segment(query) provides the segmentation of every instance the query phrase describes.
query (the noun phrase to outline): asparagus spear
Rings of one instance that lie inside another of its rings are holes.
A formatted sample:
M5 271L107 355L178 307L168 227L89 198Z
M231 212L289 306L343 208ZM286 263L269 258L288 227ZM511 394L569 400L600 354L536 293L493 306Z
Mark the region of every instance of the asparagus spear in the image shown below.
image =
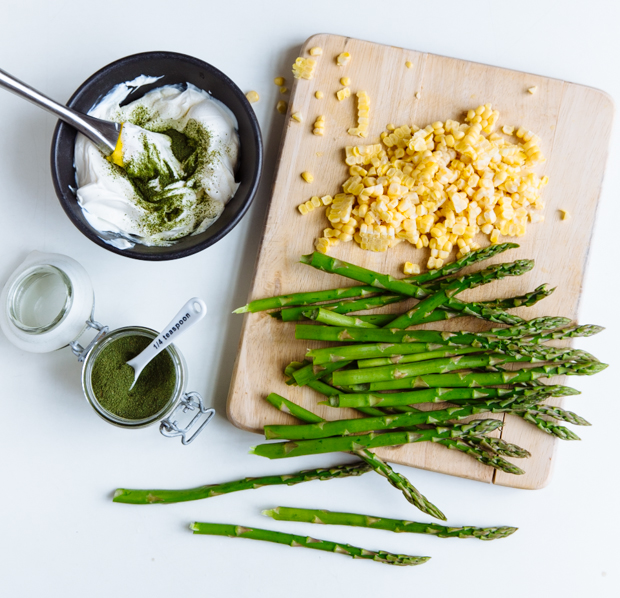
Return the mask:
M477 446L489 452L514 458L527 458L531 457L531 453L515 444L509 443L499 438L484 436L477 436L473 435L468 437L466 442Z
M511 363L534 363L548 361L560 362L571 361L578 363L589 363L582 355L581 351L565 350L559 350L552 347L539 347L538 351L527 354L512 352L505 354L490 353L470 355L459 355L411 363L360 369L354 369L334 372L333 378L335 386L361 384L368 382L379 382L389 380L398 380L427 374L442 373L469 368L478 368L493 365Z
M401 491L407 500L422 511L438 519L446 520L445 515L432 503L415 488L405 476L393 470L391 466L367 449L362 448L353 452L364 461L366 465L385 478L392 486ZM279 410L290 414L304 422L317 423L324 421L321 417L311 412L275 393L271 393L266 400Z
M341 314L372 309L380 307L405 300L406 297L399 295L393 295L383 294L363 299L355 300L345 300L337 302L320 304L320 307ZM270 314L273 317L285 321L297 321L303 319L303 311L308 310L307 306L286 308Z
M377 328L377 326L371 323L369 323L357 317L353 317L337 313L330 310L319 307L307 309L302 312L306 318L331 326L345 327L350 326L364 328Z
M272 459L284 458L333 452L350 452L358 450L428 441L436 442L440 439L462 437L471 434L485 434L502 426L501 420L475 420L467 424L457 425L449 427L440 427L416 431L391 432L380 434L375 433L312 439L258 445L252 448L250 452L254 454ZM321 424L309 424L309 426L337 424L341 421L364 421L376 418L365 418L358 420L343 420ZM303 426L288 426L292 428L300 428Z
M487 301L478 302L475 304L498 309L507 309L525 306L532 306L553 293L557 289L548 287L550 286L546 283L541 285L531 292L523 295L504 299L496 299Z
M370 286L356 286L352 287L333 289L327 290L276 296L253 301L244 306L232 311L235 313L258 312L287 306L298 305L307 305L325 301L355 297L364 297L381 292L374 287Z
M514 414L521 417L525 420L539 428L542 431L563 440L580 440L580 437L566 427L557 425L542 418L536 414L526 410L527 411L515 411Z
M493 540L507 537L517 531L516 527L497 527L481 528L469 526L465 527L447 527L442 525L413 522L358 514L299 508L279 507L273 509L265 510L261 513L276 520L287 521L296 521L309 523L335 525L343 525L385 530L399 533L404 532L408 533L429 534L442 538L477 538L481 540Z
M430 557L413 556L394 554L383 551L373 551L348 545L308 537L255 528L248 528L243 526L202 522L193 522L190 527L194 534L214 535L245 538L272 542L297 547L302 547L348 555L354 558L368 559L387 564L404 566L409 565L418 565L428 561Z
M545 387L539 391L527 388L433 388L408 392L392 393L371 393L339 394L337 390L330 394L328 402L323 403L335 407L345 407L354 408L371 406L376 407L388 407L426 403L450 402L459 399L465 399L479 401L485 399L521 397L533 397L538 401L550 396L566 396L580 393L572 388L554 385Z
M356 463L351 465L345 465L302 471L292 474L277 476L266 476L254 478L248 478L220 484L207 485L189 489L175 490L143 490L120 488L115 491L113 501L118 503L137 504L174 503L204 499L239 491L275 485L293 485L304 482L316 480L326 480L351 476L359 476L373 469L366 463Z
M479 272L461 277L441 285L440 290L434 294L423 300L411 309L389 324L390 328L401 329L418 324L435 309L444 304L453 296L465 290L486 284L492 281L501 279L507 276L519 276L531 270L534 265L533 260L519 260L513 263L493 265Z
M474 445L471 441L471 435L464 439L445 439L440 443L448 448L458 450L465 453L484 464L513 475L523 475L525 472L520 468L504 459L496 454L489 454Z
M338 361L319 365L315 365L309 364L293 372L293 377L299 386L303 386L322 377L329 375L336 370L347 366L351 362L347 361Z
M492 337L512 339L534 335L541 331L559 328L570 323L570 319L558 317L548 317L530 320L508 328L495 328L485 332L475 333L463 332L445 332L426 330L361 329L353 327L322 326L298 324L295 328L295 338L303 340L319 340L323 341L396 343L429 342L443 345L470 344Z
M607 365L599 362L583 363L574 364L568 363L557 366L542 366L514 371L488 372L465 372L441 374L432 374L405 379L371 383L367 385L358 385L366 388L360 388L360 392L405 389L446 387L455 388L462 388L466 387L473 388L506 384L513 384L535 380L542 377L549 377L557 375L593 375L605 369Z

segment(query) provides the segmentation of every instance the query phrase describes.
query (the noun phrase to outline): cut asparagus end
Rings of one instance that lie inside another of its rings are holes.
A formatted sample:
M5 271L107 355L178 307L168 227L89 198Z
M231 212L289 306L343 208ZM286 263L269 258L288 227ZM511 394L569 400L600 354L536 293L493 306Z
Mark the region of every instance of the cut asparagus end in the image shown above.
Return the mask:
M126 495L127 493L126 489L120 488L119 488L115 490L112 501L116 502L118 498Z
M249 305L246 304L245 306L238 308L231 313L236 314L245 313L249 311Z
M312 260L313 254L309 254L305 255L302 255L300 259L300 263L309 264L313 261Z
M189 524L189 529L195 533L197 533L199 529L199 526L197 522L193 522Z

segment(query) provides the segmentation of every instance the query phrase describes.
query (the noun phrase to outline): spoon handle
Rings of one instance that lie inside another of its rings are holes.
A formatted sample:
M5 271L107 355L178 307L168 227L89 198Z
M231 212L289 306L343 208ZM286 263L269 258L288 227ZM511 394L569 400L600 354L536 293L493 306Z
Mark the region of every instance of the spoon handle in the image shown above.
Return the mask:
M196 324L207 314L207 307L204 301L198 297L194 297L187 301L173 319L162 331L138 356L127 362L136 372L136 379L141 371L150 361L183 333Z
M83 114L56 102L8 73L0 69L0 86L52 113L65 122L74 127L94 142L105 155L109 155L114 151L120 130L120 124L100 120Z

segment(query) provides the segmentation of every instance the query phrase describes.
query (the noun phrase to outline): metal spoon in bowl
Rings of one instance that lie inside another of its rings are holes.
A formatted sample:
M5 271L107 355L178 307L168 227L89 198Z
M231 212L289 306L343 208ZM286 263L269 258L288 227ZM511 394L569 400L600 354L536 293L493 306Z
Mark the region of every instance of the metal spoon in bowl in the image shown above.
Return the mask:
M122 124L103 120L83 114L56 102L0 69L0 86L30 101L40 107L52 113L65 122L74 127L92 141L105 156L109 156L113 154L119 140Z
M163 330L139 355L127 362L127 364L134 369L134 380L130 388L132 389L145 366L170 344L184 332L199 322L207 314L207 307L204 301L200 298L194 297L185 303L185 304L172 320Z

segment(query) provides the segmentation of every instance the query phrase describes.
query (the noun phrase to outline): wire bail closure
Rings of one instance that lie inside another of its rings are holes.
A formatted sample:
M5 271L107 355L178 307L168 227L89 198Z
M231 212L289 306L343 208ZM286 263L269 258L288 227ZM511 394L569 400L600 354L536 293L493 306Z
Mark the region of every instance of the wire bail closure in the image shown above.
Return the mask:
M192 391L185 394L170 415L160 423L160 433L167 437L181 436L182 445L186 445L192 442L195 438L209 422L215 414L214 408L206 408L199 393ZM198 411L184 428L180 428L176 419L174 419L181 409L183 413L196 410ZM199 425L192 434L189 434L196 425ZM198 424L200 419L203 419L202 423Z

